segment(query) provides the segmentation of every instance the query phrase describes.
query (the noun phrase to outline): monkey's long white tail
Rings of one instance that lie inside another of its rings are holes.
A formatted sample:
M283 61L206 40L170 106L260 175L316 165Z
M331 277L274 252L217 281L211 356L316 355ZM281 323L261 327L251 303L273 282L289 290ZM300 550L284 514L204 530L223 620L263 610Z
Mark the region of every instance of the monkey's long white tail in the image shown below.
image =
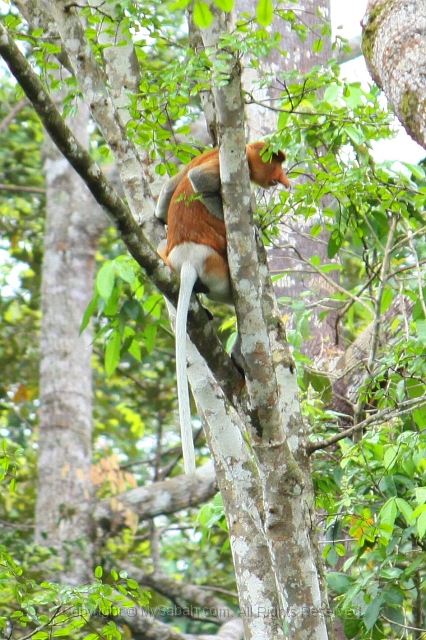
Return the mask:
M195 473L195 455L192 432L190 405L187 374L187 353L186 349L187 319L190 300L194 285L198 277L197 270L190 264L184 261L180 273L180 287L176 318L176 364L178 397L182 444L185 473L190 475Z

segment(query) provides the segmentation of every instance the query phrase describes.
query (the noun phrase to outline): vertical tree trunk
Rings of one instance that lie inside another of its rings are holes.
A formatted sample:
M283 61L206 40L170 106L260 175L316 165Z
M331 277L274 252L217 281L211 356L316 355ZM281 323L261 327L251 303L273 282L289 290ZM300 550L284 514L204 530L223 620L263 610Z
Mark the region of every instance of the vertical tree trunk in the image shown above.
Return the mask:
M424 148L426 148L426 128L424 95L426 90L426 77L425 68L426 48L424 34L426 23L426 6L423 0L410 0L410 2L398 0L369 0L362 23L363 29L362 48L368 68L374 80L384 92L394 112L409 135Z
M47 214L44 258L42 274L42 310L40 390L40 427L38 476L38 493L36 509L36 543L56 549L63 568L59 580L70 585L86 582L91 575L92 549L90 513L92 486L90 475L91 458L92 412L91 333L88 329L80 337L79 329L84 312L92 296L97 239L106 219L79 177L49 140L46 145ZM74 129L81 140L86 138L88 116L85 108L80 108L78 116L74 120Z
M244 427L250 435L253 452L250 480L252 493L237 512L250 514L252 496L256 494L261 523L258 532L266 547L256 544L264 553L264 564L269 563L270 575L275 577L276 592L269 588L270 598L262 612L259 575L252 572L254 539L252 518L237 517L236 495L228 495L219 475L219 483L226 508L240 601L249 607L249 614L244 616L246 638L256 639L287 637L296 640L307 638L322 640L328 639L326 598L321 588L321 573L315 535L312 531L313 491L305 449L303 423L301 419L294 367L286 347L285 334L268 279L259 268L257 247L250 209L250 190L245 151L244 108L239 60L228 57L225 82L212 83L211 91L215 107L216 132L219 142L221 182L228 247L228 257L243 357L249 410L245 407ZM217 12L210 27L202 30L201 37L214 65L222 54L220 36L232 30L232 20ZM278 614L280 625L271 633L265 617ZM234 482L236 487L241 483L240 500L249 484L248 475ZM218 436L210 422L213 438ZM278 606L274 613L270 606Z

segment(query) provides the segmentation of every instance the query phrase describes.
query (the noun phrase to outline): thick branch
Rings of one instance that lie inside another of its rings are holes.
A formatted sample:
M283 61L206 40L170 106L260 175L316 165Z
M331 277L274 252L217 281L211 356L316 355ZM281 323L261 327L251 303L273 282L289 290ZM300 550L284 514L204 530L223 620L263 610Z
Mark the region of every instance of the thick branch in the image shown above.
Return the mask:
M190 477L183 475L156 483L150 486L139 487L114 497L114 499L103 500L94 509L94 519L103 527L109 530L113 527L120 528L124 522L125 512L129 509L141 519L150 518L159 515L173 513L203 503L214 495L217 491L215 474L213 464L209 463L197 470L196 475Z
M389 421L395 419L412 412L417 409L423 408L426 404L426 400L422 398L414 398L402 402L396 407L388 407L371 415L363 421L336 434L325 440L310 444L307 448L309 455L318 450L325 449L343 439L351 436L355 433L368 427L381 424L385 421Z
M245 149L244 112L239 62L236 56L229 59L227 84L220 83L212 87L216 107L217 127L220 145L219 149L222 191L227 237L229 266L232 282L248 391L252 408L252 421L258 436L262 435L270 441L275 439L277 428L280 434L277 439L281 441L281 432L276 383L269 340L262 309L262 290L258 266L256 243L251 206L250 181ZM222 54L220 39L221 31L226 32L228 25L224 15L218 14L217 19L202 34L205 47L210 51L213 62Z
M72 67L66 51L62 44L55 22L43 3L38 0L14 0L13 4L18 8L21 13L31 26L31 30L43 29L43 41L52 43L57 46L61 46L61 52L55 55L59 62L72 74Z
M144 174L144 168L134 144L126 135L126 129L119 111L111 97L106 81L105 74L98 64L74 5L69 4L68 0L56 0L49 3L63 42L67 50L74 73L85 102L90 106L91 114L99 127L116 160L125 192L133 215L146 226L148 237L158 242L160 238L160 222L153 217L154 203L149 185Z
M337 62L340 64L347 62L362 56L361 43L361 34L352 38L347 42L345 43L348 48L349 46L349 51L345 50L342 45L339 47L337 55Z

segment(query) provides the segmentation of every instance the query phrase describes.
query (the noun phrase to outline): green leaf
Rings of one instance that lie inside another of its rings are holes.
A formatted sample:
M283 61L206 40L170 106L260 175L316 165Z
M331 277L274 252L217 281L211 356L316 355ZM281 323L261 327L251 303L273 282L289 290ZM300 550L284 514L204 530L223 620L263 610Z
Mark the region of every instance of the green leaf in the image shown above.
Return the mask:
M127 300L126 300L122 308L122 309L126 314L129 317L135 321L138 317L141 311L141 306L138 301L132 298Z
M133 340L128 348L128 352L139 362L143 361L142 360L141 348L140 344L137 340Z
M109 299L114 288L115 280L115 264L111 261L107 261L101 268L97 276L96 281L97 290L102 299L107 303Z
M402 575L402 576L406 577L415 572L416 572L419 567L424 565L424 560L422 556L418 558L405 569Z
M126 282L133 286L136 276L136 269L134 263L129 261L128 259L122 260L117 259L115 262L115 268L116 274L120 277Z
M95 577L99 579L102 577L103 573L103 568L101 566L97 566L95 569Z
M416 499L419 505L422 505L426 503L426 487L416 487L415 491Z
M148 352L151 353L154 348L157 332L157 325L152 324L147 326L143 332L143 343Z
M386 450L384 454L383 462L384 466L388 471L392 469L392 467L396 464L398 457L399 448L394 445L390 445Z
M383 292L383 296L382 296L380 312L383 314L388 310L392 302L393 298L393 291L390 287L386 287Z
M163 297L159 294L153 294L143 302L143 306L144 310L155 318L160 318L163 304Z
M121 290L121 284L115 281L115 285L107 302L103 310L103 314L108 317L113 318L117 314L119 306L119 302Z
M359 130L351 126L345 127L345 131L349 137L355 145L360 145L365 139L364 137Z
M276 127L280 130L285 130L286 127L288 123L290 116L290 114L285 112L280 112L278 116L278 127Z
M411 524L411 519L413 512L413 510L409 503L405 500L401 498L396 498L395 501L399 510L404 517L407 523L407 524Z
M425 385L418 380L408 378L405 383L407 391L408 397L411 399L419 398L423 398L425 391ZM414 408L412 412L412 416L418 427L422 430L426 427L426 406L421 406L417 408ZM415 324L418 325L419 321Z
M116 328L112 332L106 347L105 354L105 369L107 376L110 376L115 370L120 360L121 338L120 332Z
M393 526L398 513L397 507L395 503L395 499L391 497L380 510L380 519L381 523L387 524Z
M174 11L177 9L184 9L190 4L191 0L178 0L171 6L171 10Z
M331 572L326 575L326 580L329 585L336 593L340 595L346 593L352 584L353 580L345 574L336 572Z
M419 338L423 344L426 344L426 320L422 320L420 319L416 321L416 328L417 334Z
M256 9L256 18L259 24L263 26L268 26L272 23L273 17L273 5L272 0L259 0Z
M317 53L319 53L322 51L324 44L323 40L322 39L318 39L314 42L313 47L313 51Z
M425 320L422 301L419 295L419 298L418 296L414 305L412 313L413 319L417 321L419 319ZM422 298L425 298L426 294L426 288L424 288L421 293Z
M422 540L423 539L426 532L426 511L422 511L424 512L419 515L417 522L417 531L419 535L420 540Z
M343 242L344 238L342 234L341 234L339 230L335 229L332 233L329 240L328 245L328 257L331 259L336 255L340 248Z
M91 318L95 313L98 307L99 296L96 292L88 306L84 314L80 327L79 332L80 336L86 327L87 328Z
M352 84L347 87L347 91L344 92L345 101L348 105L354 109L362 105L362 99L363 93L362 89L358 86Z
M341 93L341 87L337 84L333 84L328 86L324 94L324 100L332 104L338 103L338 99Z
M408 168L411 172L414 178L415 178L420 181L424 181L425 179L425 173L422 167L421 166L412 164L407 162L403 162L402 164Z
M365 612L363 617L364 623L368 631L373 627L377 620L379 615L383 600L383 594L378 595L368 606Z
M213 16L210 9L206 3L201 1L197 1L194 6L194 10L193 15L195 24L201 28L205 28L209 26L213 20Z
M311 227L310 234L312 237L316 237L321 233L323 229L323 225L321 224L316 224Z
M416 424L422 432L426 427L426 407L422 406L413 410L412 415L413 418Z
M362 623L360 619L356 617L349 617L344 619L344 628L345 634L347 638L355 638L362 630Z
M130 589L134 590L138 588L138 582L132 579L127 579L127 585Z
M229 12L233 9L234 4L234 0L214 0L214 2L222 11Z
M306 371L307 378L309 382L315 391L322 394L322 399L326 402L330 400L332 395L332 387L331 382L328 376L324 374L318 372L310 371Z

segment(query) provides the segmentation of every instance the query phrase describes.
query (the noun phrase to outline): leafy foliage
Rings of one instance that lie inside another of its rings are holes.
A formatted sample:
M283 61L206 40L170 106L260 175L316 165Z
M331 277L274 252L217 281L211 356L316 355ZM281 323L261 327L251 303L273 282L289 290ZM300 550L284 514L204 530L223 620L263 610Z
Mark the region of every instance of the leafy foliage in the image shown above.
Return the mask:
M292 211L314 221L310 228L313 238L327 231L329 263L311 255L308 264L318 273L328 274L337 268L332 261L338 258L347 277L331 296L345 319L346 336L354 339L366 330L373 331L362 354L368 364L359 388L352 390L358 420L365 430L359 441L339 440L337 449L316 455L315 474L319 507L329 513L325 557L328 564L341 570L327 575L337 614L342 617L348 638L399 637L413 611L412 627L419 624L418 607L424 608L423 568L425 561L425 396L424 287L425 176L422 166L392 162L377 163L374 159L373 141L393 136L388 115L379 108L377 88L363 89L359 84L342 82L333 64L327 69L314 69L301 84L286 79L277 144L286 148L293 172L305 177L294 186L294 194L282 196L288 216ZM318 440L323 432L339 434L342 416L330 411L332 383L326 373L315 371L307 356L298 355L305 367L301 383L307 399L305 410ZM309 338L310 314L302 300L285 301L296 314L296 326L289 336L297 348ZM318 100L320 84L325 90Z
M288 333L298 362L304 412L311 428L311 443L319 448L313 459L318 505L326 519L324 552L335 613L342 618L347 638L411 637L426 599L424 582L426 521L425 451L426 393L425 215L426 181L423 165L374 161L374 143L394 136L391 115L381 107L378 89L344 81L334 60L305 74L281 72L277 79L264 75L245 97L248 107L256 104L260 91L273 82L282 87L272 107L278 111L278 130L270 139L271 150L286 149L293 190L260 198L259 219L266 243L275 244L284 226L305 223L312 240L327 243L327 258L320 251L304 258L306 269L329 283L328 305L319 315L320 322L337 309L348 345L371 329L371 339L361 358L364 371L355 390L345 381L351 407L342 412L333 408L334 380L328 370L320 370L305 352L314 324L311 305L303 297L282 299L283 313L294 318ZM64 635L74 638L122 637L122 621L116 623L114 607L127 603L147 605L146 595L126 574L111 567L127 561L148 572L154 569L149 525L127 515L124 529L107 531L95 550L100 562L92 585L67 587L41 580L38 566L50 552L32 546L38 397L37 346L44 201L40 151L42 136L40 125L26 105L1 132L0 168L5 185L35 187L34 193L1 189L0 207L2 231L2 279L0 365L2 370L0 428L7 440L0 461L5 486L0 505L1 530L0 623L10 638L18 638L23 627L33 629L33 639ZM111 499L127 489L178 472L180 452L175 415L172 342L163 313L162 301L130 258L121 254L111 229L102 240L95 293L81 326L94 322L96 332L94 365L96 390L94 479L100 499ZM212 12L207 3L180 1L173 6L158 2L120 2L114 20L103 11L84 7L88 38L101 65L106 47L99 35L107 26L114 35L118 21L124 42L134 36L141 75L139 91L131 97L127 135L150 155L160 177L176 171L176 160L186 162L200 149L191 127L200 112L199 96L212 79L227 82L224 61L212 64L207 52L190 50L180 11L191 3L197 25L207 26ZM190 512L162 521L160 554L164 571L192 583L221 585L231 606L235 604L229 545L220 496L194 514ZM290 5L274 10L269 0L260 1L255 16L242 16L232 35L223 38L224 56L239 50L248 66L257 69L263 56L280 49L280 38L266 28L276 16L306 40L308 30ZM79 93L75 79L56 76L58 47L11 14L4 20L16 37L32 45L31 54L51 90L65 89L64 115L73 115ZM0 115L5 119L8 105L17 106L16 90L2 81ZM96 131L92 139L94 154L109 161L109 152ZM361 427L339 440L340 432L356 419ZM167 604L166 598L153 590L150 605ZM198 441L199 460L208 456L203 439ZM192 631L191 622L173 619L185 631ZM231 11L232 1L214 3L222 10ZM210 629L207 623L196 622L195 631ZM320 445L333 435L337 438L322 450ZM111 616L106 625L95 614ZM319 52L323 44L319 38L313 47Z
M146 606L149 601L147 593L141 590L135 581L127 578L126 573L112 570L106 582L102 580L103 572L102 567L96 567L95 572L96 580L91 584L78 587L65 586L46 581L39 584L19 565L14 560L4 546L0 546L0 579L4 586L1 593L4 598L2 608L10 601L15 610L7 617L0 615L0 628L10 636L15 630L22 631L29 627L35 628L31 635L36 640L45 640L52 637L82 638L89 640L121 638L121 633L113 619L106 621L101 618L118 618L122 609L129 608L134 609L138 606ZM43 556L37 557L36 549L34 559L41 560Z
M401 429L394 423L387 427L383 426L368 434L357 445L346 441L341 443L341 464L330 474L327 470L328 464L325 457L318 470L318 503L329 511L331 506L335 511L328 519L329 543L323 552L331 566L341 565L341 572L328 574L329 583L334 592L338 611L353 635L368 636L370 632L376 637L397 635L404 622L404 611L410 610L413 591L421 598L421 591L417 592L419 585L419 572L425 561L424 537L425 533L424 518L426 497L424 484L425 454L426 439L423 434ZM342 566L338 559L349 555ZM351 539L355 542L351 550L349 544Z

